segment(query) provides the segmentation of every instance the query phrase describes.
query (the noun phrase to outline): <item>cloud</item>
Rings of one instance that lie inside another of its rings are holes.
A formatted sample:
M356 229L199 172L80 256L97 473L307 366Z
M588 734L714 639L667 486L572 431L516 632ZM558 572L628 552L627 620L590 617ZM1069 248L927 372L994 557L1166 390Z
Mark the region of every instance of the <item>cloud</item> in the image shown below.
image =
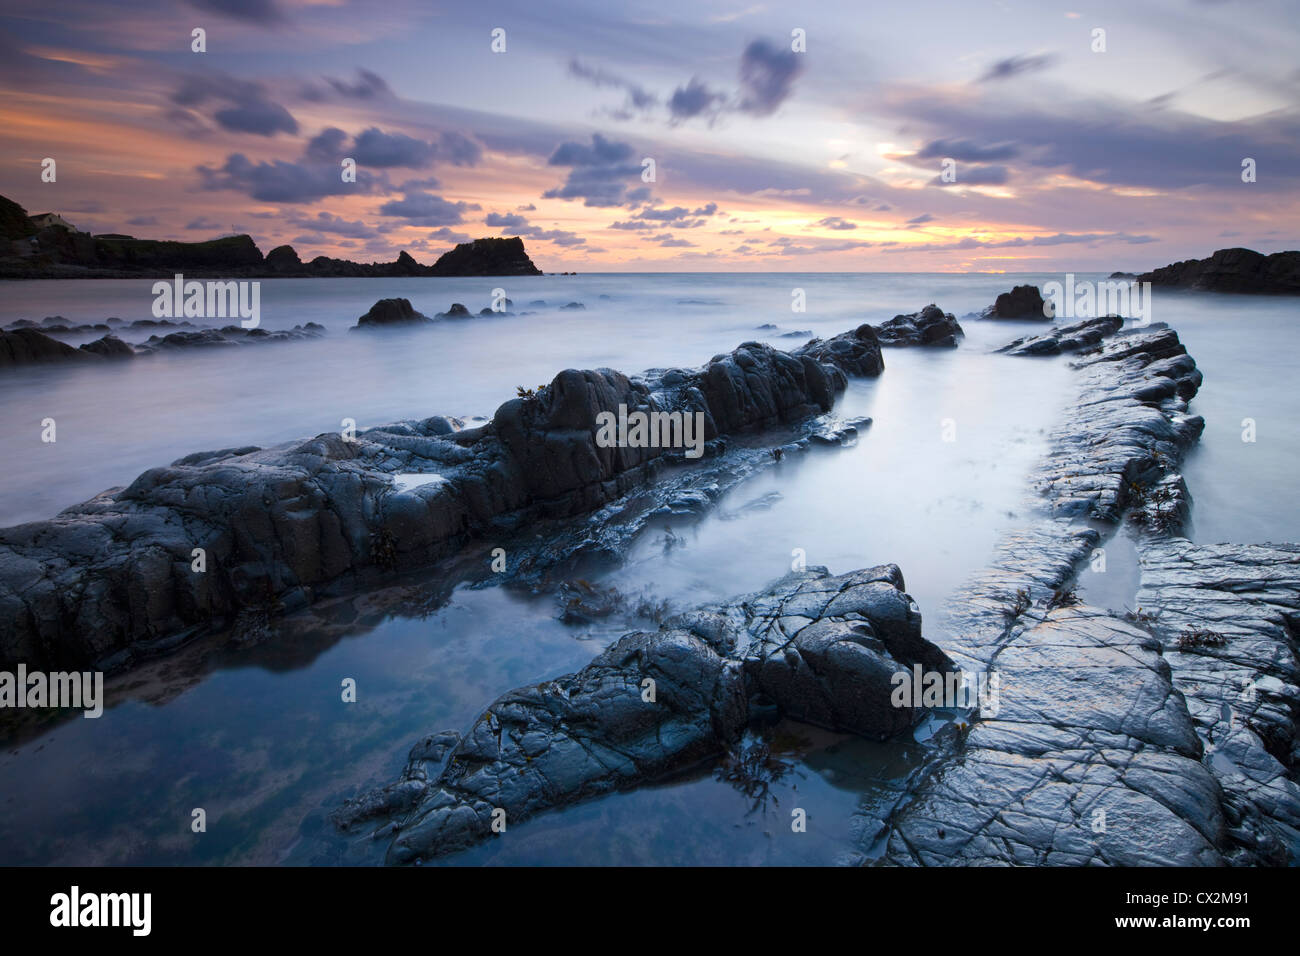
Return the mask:
M1019 55L995 62L977 82L985 82L1006 79L1025 73L1037 71L1048 68L1054 63L1056 58L1051 54L1044 55Z
M1002 143L989 146L981 146L968 139L938 139L929 142L913 155L915 159L951 158L959 161L972 162L986 162L1010 159L1018 155L1019 149L1012 143Z
M913 226L924 224L935 220L935 217L928 213L924 213L906 221L906 225Z
M391 95L391 91L385 80L373 72L359 68L357 82L350 85L345 81L327 77L326 82L337 92L344 97L356 99L373 99Z
M598 67L589 66L574 58L568 62L568 71L569 75L582 79L599 88L618 88L624 90L626 94L624 112L629 114L633 111L645 112L657 105L659 101L657 96L632 81Z
M463 222L463 212L479 209L479 205L456 201L450 201L436 195L419 191L405 192L403 199L386 201L379 209L379 215L404 219L409 225L435 227L458 224Z
M259 83L242 80L220 73L190 75L171 96L173 103L186 108L201 106L212 101L226 102L230 105L215 112L213 118L220 126L229 131L255 134L269 137L281 132L293 135L298 133L298 123L285 107L268 98L265 88Z
M740 109L758 115L768 115L775 111L791 94L794 81L803 70L802 55L773 45L765 40L759 39L751 42L745 49L742 55L740 71L742 90Z
M709 112L716 112L717 107L726 101L726 95L709 89L699 78L692 78L686 86L677 88L667 102L672 121L682 121Z
M1144 244L1159 241L1156 237L1123 233L1097 233L1075 234L1058 233L1053 235L1026 238L1016 237L1008 240L986 241L970 237L947 243L901 244L883 250L887 252L912 252L953 251L975 249L1037 247L1084 243L1117 242L1128 244ZM894 245L882 242L881 246Z
M547 230L531 225L524 216L510 213L504 214L493 212L484 217L486 225L517 235L542 240L551 241L563 246L573 246L585 244L587 240L570 231L560 230Z
M304 151L305 158L336 163L348 155L360 165L375 168L424 168L438 162L459 166L473 166L481 160L482 148L467 136L454 131L441 131L433 141L426 141L400 133L385 132L377 127L371 127L356 135L349 147L346 132L334 127L327 127L309 141Z
M633 152L629 144L609 140L595 132L590 145L577 142L564 142L557 147L548 160L549 165L571 167L563 185L543 192L543 198L582 199L587 207L610 207L623 205L649 194L649 189L638 188L628 191L629 182L639 181L642 168L639 163L632 162Z
M952 187L956 186L985 185L997 185L1004 184L1009 176L1007 167L998 165L988 166L959 167L956 172L956 182L944 182L941 176L937 176L929 181L929 185Z
M429 233L427 238L430 240L458 243L470 242L473 239L468 235L455 232L446 227L441 227Z
M835 230L853 230L857 228L857 224L839 217L827 217L818 221L815 225Z
M327 196L372 192L379 180L365 170L358 170L357 183L343 183L338 167L280 161L254 163L241 153L229 154L223 166L219 168L197 166L204 190L239 190L260 201L288 203L308 203Z
M285 223L301 228L309 228L320 234L329 234L353 238L367 239L376 237L378 234L375 228L361 221L349 221L328 212L320 211L313 218L292 210L282 216Z
M157 219L153 216L138 216L127 220L126 224L133 226L152 226L157 225Z
M189 0L192 6L206 12L213 12L230 18L263 25L272 25L282 21L284 17L274 0Z

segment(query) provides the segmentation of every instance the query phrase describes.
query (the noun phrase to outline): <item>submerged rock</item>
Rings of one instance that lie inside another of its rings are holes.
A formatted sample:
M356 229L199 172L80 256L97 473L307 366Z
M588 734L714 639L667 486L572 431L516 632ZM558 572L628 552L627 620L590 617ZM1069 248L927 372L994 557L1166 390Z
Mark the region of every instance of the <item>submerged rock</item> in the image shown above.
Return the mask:
M889 565L832 577L823 568L789 575L767 590L719 607L705 608L670 618L656 631L627 634L579 672L506 693L491 705L449 753L417 744L402 778L391 786L349 802L334 817L344 827L371 816L395 816L388 862L406 863L450 853L491 836L494 816L503 812L512 825L551 809L648 782L724 753L737 742L751 719L778 713L831 729L882 739L913 726L921 711L893 704L894 675L917 666L929 671L949 672L952 662L921 636L919 609L906 593L898 567Z
M430 319L415 310L408 299L402 298L379 299L365 315L361 316L354 328L358 328L427 323Z
M899 315L874 329L882 346L920 346L957 347L957 339L965 335L954 315L944 312L933 303L915 313L904 315Z
M135 350L128 344L110 333L92 342L81 345L79 349L108 358L130 358L135 356Z
M0 368L37 364L56 363L90 358L92 354L72 347L29 326L0 331Z

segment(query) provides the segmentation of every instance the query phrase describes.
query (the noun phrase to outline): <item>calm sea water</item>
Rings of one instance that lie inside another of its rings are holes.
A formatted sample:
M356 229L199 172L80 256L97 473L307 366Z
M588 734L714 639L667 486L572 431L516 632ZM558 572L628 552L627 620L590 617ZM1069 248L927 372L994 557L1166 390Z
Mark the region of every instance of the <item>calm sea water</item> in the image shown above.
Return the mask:
M435 414L487 417L521 385L536 386L567 367L697 365L747 339L797 345L787 331L829 335L935 302L962 318L1018 282L1042 283L1061 276L935 275L604 275L504 279L268 280L262 283L262 325L274 329L314 320L329 330L320 342L162 356L100 367L24 369L0 377L6 459L0 486L0 525L38 519L189 452L232 445L270 444L339 428L343 417L368 425ZM73 719L12 740L0 756L0 863L374 863L384 844L336 835L323 817L348 795L395 777L411 744L425 732L465 728L494 697L515 686L579 668L632 621L610 621L595 629L561 624L553 598L461 587L443 605L398 613L366 594L297 615L268 644L201 659L197 648L112 682L113 705L100 720ZM643 537L624 566L604 572L596 581L684 608L760 588L789 569L795 548L835 572L896 561L930 622L954 588L986 561L997 534L1026 516L1026 477L1071 390L1064 360L1011 360L989 351L1039 324L969 320L959 350L890 350L879 380L853 382L836 411L875 418L856 446L782 463L734 492L702 522L671 528L678 546L666 548L661 528ZM873 744L792 725L778 728L772 799L760 808L705 767L672 781L539 818L449 863L833 863L890 802L918 751L910 740ZM1187 463L1197 540L1300 540L1295 469L1300 398L1300 306L1289 300L1157 292L1152 317L1176 327L1207 379L1192 408L1207 419L1206 435ZM150 317L148 281L5 283L0 322L58 314L79 322ZM371 335L347 331L378 297L403 296L428 315L459 301L477 312L499 285L527 315L485 318ZM790 808L808 810L809 833L790 833ZM340 703L341 678L358 680L358 703ZM40 442L41 419L58 422L58 442ZM190 832L191 811L207 811L207 833ZM793 289L804 289L807 312L791 312ZM1256 442L1241 441L1245 418L1255 419ZM434 583L414 581L408 589L418 600ZM943 420L955 424L957 441L942 441Z

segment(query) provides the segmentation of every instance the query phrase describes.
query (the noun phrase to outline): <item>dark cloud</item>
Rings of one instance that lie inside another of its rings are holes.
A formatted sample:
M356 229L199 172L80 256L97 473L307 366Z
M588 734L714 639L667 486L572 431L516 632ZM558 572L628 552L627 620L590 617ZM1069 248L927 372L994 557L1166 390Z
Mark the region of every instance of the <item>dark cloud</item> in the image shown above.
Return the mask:
M1019 55L995 62L978 81L985 82L1010 78L1022 74L1041 70L1050 67L1055 61L1055 56L1049 55Z
M235 153L228 156L221 168L197 166L204 190L239 190L260 201L288 203L308 203L329 196L372 192L379 181L373 174L358 169L357 183L343 183L338 166L279 161L254 163L242 154Z
M309 141L304 151L304 158L325 162L337 162L345 155L344 148L349 136L342 130L331 126L323 130Z
M402 199L385 202L379 209L379 215L403 219L409 225L435 227L459 224L463 221L463 212L480 208L477 204L473 204L457 201L450 201L436 195L424 192L416 191L405 193Z
M897 245L884 251L893 252L939 251L956 251L985 248L1009 248L1055 246L1069 244L1111 242L1130 244L1144 244L1159 241L1156 237L1123 233L1097 233L1075 234L1058 233L1053 235L1028 238L1018 237L1008 240L984 241L969 237L954 242L942 243ZM882 246L894 246L894 243L881 243Z
M1007 167L998 165L988 166L958 167L956 171L956 182L945 182L940 175L929 181L929 185L942 186L996 185L1005 184L1009 176Z
M346 132L330 126L310 140L304 151L304 157L314 160L336 162L350 155L359 165L374 168L424 168L438 162L461 166L472 166L480 161L483 149L475 142L457 131L442 131L434 141L426 141L400 133L389 133L373 126L356 135L349 147Z
M659 104L658 97L631 81L598 67L592 67L574 58L568 62L568 71L570 75L586 81L599 88L616 88L624 90L626 94L624 111L629 114L634 111L644 112Z
M696 117L702 114L715 112L727 99L726 95L709 89L699 78L692 78L686 86L677 88L667 102L671 117L676 122Z
M289 111L269 98L264 87L259 83L241 80L225 74L211 73L190 75L170 97L176 105L187 108L201 106L213 101L224 102L230 105L216 111L212 117L220 126L229 131L269 136L282 132L292 135L298 133L298 124Z
M986 146L982 146L968 139L938 139L929 142L913 155L915 159L951 158L959 161L970 162L989 162L1010 159L1020 154L1014 143L1003 143Z
M386 82L379 75L364 69L358 69L358 78L356 83L350 85L345 81L327 77L326 80L333 89L344 97L356 99L372 99L391 95L391 91Z
M132 226L154 226L158 224L156 217L152 216L138 216L127 220L126 224Z
M1077 99L1041 108L1010 105L1004 98L991 96L957 102L938 89L890 99L888 111L912 124L921 124L951 136L998 143L1016 143L1028 167L1063 170L1078 178L1113 185L1168 190L1218 183L1224 189L1240 188L1241 159L1252 156L1271 171L1250 189L1294 191L1300 171L1300 111L1279 110L1236 121L1221 121L1170 109L1154 112L1138 105L1111 99ZM959 167L958 182L966 176Z
M747 46L742 55L740 71L742 90L740 109L758 115L768 115L775 111L791 94L794 81L803 70L802 55L760 39L752 42Z
M857 224L839 217L827 217L818 221L816 225L835 230L853 230L857 228Z
M906 225L913 226L924 224L935 220L935 217L928 213L924 213L906 221Z
M465 234L455 232L446 227L441 227L429 233L427 238L430 240L446 242L461 243L472 241L471 237Z
M529 224L526 217L516 214L489 213L485 218L486 225L516 235L554 242L562 246L575 246L585 244L587 240L570 231L560 230L548 230Z
M629 191L629 185L640 180L642 165L633 161L633 151L629 144L611 141L597 133L592 136L592 143L565 142L556 148L548 160L548 165L571 167L564 184L543 193L543 198L583 199L586 207L610 207L628 204L643 195L648 197L650 190L639 187Z
M400 167L421 168L431 165L437 152L434 144L399 133L386 133L374 126L356 135L352 147L352 153L358 164L377 168Z
M274 0L189 0L190 4L199 10L216 13L230 18L263 25L272 25L282 21L284 17Z
M377 230L361 221L349 221L330 213L322 211L311 217L290 210L283 217L284 222L299 228L309 228L320 234L328 234L352 238L369 239L377 236Z

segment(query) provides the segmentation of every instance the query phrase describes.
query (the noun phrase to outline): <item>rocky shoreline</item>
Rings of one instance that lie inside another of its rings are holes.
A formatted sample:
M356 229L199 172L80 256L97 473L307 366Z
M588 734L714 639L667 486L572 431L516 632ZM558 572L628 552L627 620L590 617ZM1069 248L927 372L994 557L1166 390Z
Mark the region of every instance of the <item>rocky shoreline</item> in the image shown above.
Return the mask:
M788 577L756 595L670 619L657 632L629 634L578 673L506 694L489 707L464 737L451 730L418 742L399 781L346 802L333 817L345 831L378 820L373 837L390 841L388 862L409 864L455 851L491 836L497 815L515 822L556 807L634 786L722 754L749 722L781 716L871 736L897 734L918 719L915 711L881 719L879 674L911 657L938 669L996 673L1002 698L996 714L973 713L974 724L950 723L932 739L930 760L888 819L861 839L859 861L904 865L1038 864L1187 865L1296 863L1300 799L1297 788L1295 608L1300 608L1300 547L1198 547L1177 536L1190 504L1177 464L1204 424L1186 408L1202 379L1174 332L1162 327L1121 331L1110 317L1042 336L1058 350L1077 351L1080 392L1036 476L1041 505L1034 523L1005 537L990 567L957 596L930 642L921 637L919 615L887 613L870 601L853 601L848 625L839 600L865 582L891 585L895 600L909 604L897 568L877 568L832 578L823 570ZM1125 519L1140 529L1143 566L1139 611L1125 615L1085 605L1073 592L1079 571ZM877 643L887 620L907 622L910 652ZM659 705L641 699L648 675L671 691ZM1253 687L1248 708L1232 702L1237 684ZM837 707L867 707L873 718L845 718ZM1227 618L1236 623L1222 635L1209 627Z
M610 370L564 371L540 391L505 403L488 423L474 427L441 417L377 427L352 435L329 433L267 449L231 448L187 456L43 521L0 529L0 665L24 660L32 667L98 666L117 669L247 614L275 613L304 606L321 595L373 586L395 572L427 566L486 536L507 535L535 521L591 514L672 467L694 467L679 447L600 447L595 429L598 414L619 409L700 415L707 459L725 452L727 438L817 419L829 411L850 375L878 375L883 369L879 341L867 326L786 353L752 341L698 369L655 370L635 379Z

